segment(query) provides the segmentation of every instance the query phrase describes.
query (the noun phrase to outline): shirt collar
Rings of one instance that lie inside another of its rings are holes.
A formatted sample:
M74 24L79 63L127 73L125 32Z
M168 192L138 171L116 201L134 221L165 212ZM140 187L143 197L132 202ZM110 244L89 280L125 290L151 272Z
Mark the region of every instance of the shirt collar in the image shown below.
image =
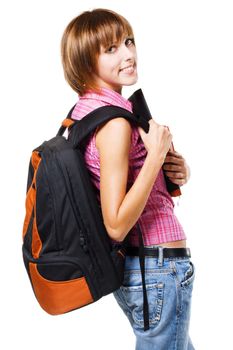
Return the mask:
M85 99L91 99L100 100L107 103L121 107L125 108L132 112L132 102L127 99L124 97L119 93L109 88L103 87L101 87L101 93L96 92L93 90L88 90L84 95L79 97L80 100Z

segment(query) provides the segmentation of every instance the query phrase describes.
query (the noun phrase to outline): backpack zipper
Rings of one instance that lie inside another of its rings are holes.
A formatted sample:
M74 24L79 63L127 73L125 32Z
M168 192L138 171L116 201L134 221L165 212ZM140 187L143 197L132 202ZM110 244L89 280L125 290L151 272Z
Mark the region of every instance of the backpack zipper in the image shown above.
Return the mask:
M56 158L60 169L65 180L66 190L73 210L78 228L79 229L80 237L81 239L80 244L84 247L88 241L88 236L85 230L84 229L84 225L82 221L80 213L78 207L75 203L75 201L73 198L73 194L68 191L68 182L70 182L67 172L66 168L63 165L56 153ZM85 253L87 253L89 249L90 253L89 255L92 263L92 265L94 270L96 271L95 265L97 265L100 273L103 277L103 272L99 264L95 253L90 244L89 243L88 250L85 250L85 247L84 249ZM97 264L94 264L93 258L94 256L95 262ZM78 218L79 219L81 220L79 222ZM80 224L81 225L83 226L81 228Z
M23 252L26 257L30 262L38 264L49 264L65 262L73 264L81 268L84 274L85 274L89 275L88 271L83 266L82 262L80 262L80 259L76 257L71 257L63 255L57 256L49 256L49 258L47 253L47 256L41 256L38 258L37 259L32 256L24 246L23 247Z

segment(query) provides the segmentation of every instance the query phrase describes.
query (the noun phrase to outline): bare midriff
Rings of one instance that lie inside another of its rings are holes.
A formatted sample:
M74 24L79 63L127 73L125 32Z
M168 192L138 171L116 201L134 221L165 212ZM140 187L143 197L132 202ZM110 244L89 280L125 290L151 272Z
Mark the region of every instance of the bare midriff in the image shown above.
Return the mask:
M186 246L186 240L177 240L179 241L175 241L162 243L156 245L144 246L147 247L152 248L154 247L161 246L169 248L185 248Z

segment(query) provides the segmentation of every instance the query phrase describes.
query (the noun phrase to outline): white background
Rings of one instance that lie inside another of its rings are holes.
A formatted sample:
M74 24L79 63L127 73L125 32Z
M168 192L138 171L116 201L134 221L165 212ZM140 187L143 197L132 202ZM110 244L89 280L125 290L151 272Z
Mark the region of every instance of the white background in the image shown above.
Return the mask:
M0 15L1 55L0 75L1 87L1 286L0 308L1 326L1 349L11 349L15 346L21 349L102 349L134 349L134 335L127 320L111 294L91 305L61 316L50 316L41 309L34 296L23 263L21 252L22 227L25 213L24 205L29 158L33 149L45 140L55 136L61 122L78 97L64 80L60 56L60 42L63 31L70 20L84 11L99 7L112 9L126 17L133 26L138 53L138 67L139 79L136 85L123 88L123 94L127 99L137 88L142 88L154 118L158 123L168 125L172 133L175 149L184 156L191 169L191 180L182 187L181 203L175 209L188 237L187 244L191 249L193 261L196 267L196 278L194 283L190 335L197 350L230 349L232 345L232 244L232 138L233 54L232 50L233 14L232 1L187 1L84 1L1 1Z

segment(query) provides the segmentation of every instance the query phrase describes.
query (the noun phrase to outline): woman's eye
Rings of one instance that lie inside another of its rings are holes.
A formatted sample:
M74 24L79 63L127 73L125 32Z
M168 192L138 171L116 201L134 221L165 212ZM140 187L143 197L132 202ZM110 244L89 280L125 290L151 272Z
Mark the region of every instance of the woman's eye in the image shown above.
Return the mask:
M125 41L127 42L129 40L134 44L135 43L134 38L129 38Z
M112 47L111 45L107 51L109 52L112 52L111 49L112 48L116 47L114 44Z
M128 43L129 40L132 44L135 44L134 38L127 38L125 42L127 45ZM107 50L107 52L114 52L110 49L118 47L115 45L110 46Z

